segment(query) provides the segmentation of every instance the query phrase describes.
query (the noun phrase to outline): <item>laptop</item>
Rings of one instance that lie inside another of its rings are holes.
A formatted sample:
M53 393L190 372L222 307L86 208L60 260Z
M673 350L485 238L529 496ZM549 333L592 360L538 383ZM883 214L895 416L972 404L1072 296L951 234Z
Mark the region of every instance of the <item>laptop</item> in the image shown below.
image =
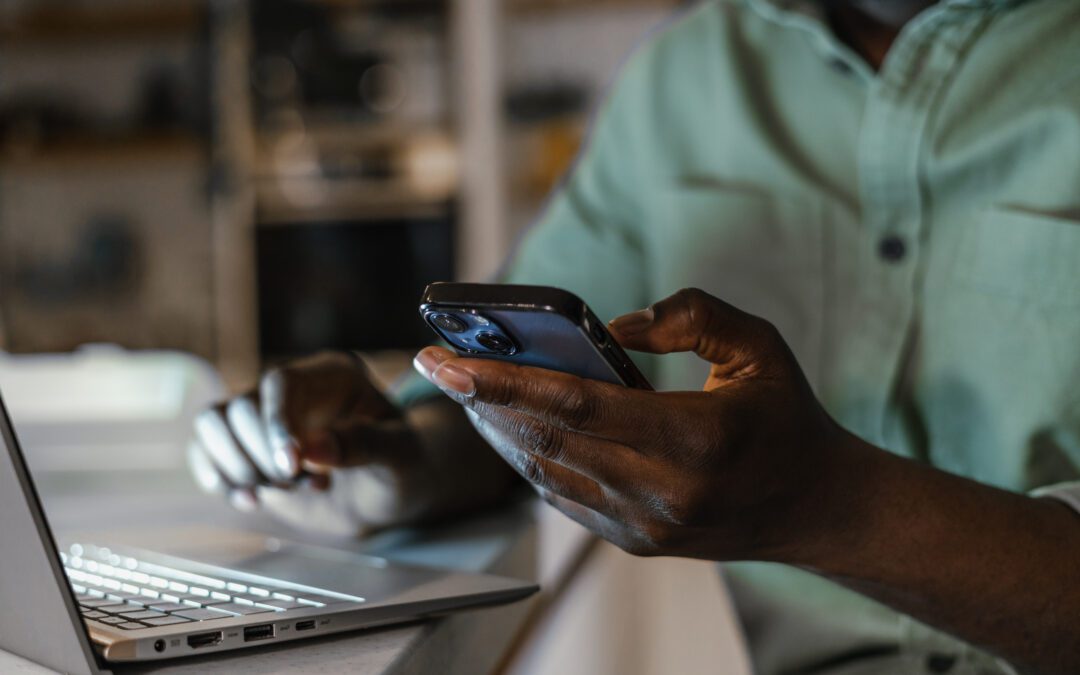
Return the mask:
M378 558L287 542L227 566L101 542L55 542L3 401L0 396L0 548L5 554L0 572L0 648L66 673L102 673L110 663L170 659L284 642L448 613L456 610L509 603L528 597L539 589L534 583L490 575L453 572L400 565Z

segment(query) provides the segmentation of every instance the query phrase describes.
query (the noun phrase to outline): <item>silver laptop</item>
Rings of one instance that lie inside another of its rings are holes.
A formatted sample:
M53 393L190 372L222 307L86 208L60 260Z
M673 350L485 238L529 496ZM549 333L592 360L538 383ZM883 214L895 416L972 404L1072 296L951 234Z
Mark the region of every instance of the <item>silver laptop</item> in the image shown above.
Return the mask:
M67 673L99 673L111 662L167 659L282 642L446 613L454 610L507 603L525 598L538 590L535 584L501 577L400 566L381 559L298 544L282 544L276 551L262 551L228 567L96 542L55 542L6 410L0 398L0 552L0 648Z

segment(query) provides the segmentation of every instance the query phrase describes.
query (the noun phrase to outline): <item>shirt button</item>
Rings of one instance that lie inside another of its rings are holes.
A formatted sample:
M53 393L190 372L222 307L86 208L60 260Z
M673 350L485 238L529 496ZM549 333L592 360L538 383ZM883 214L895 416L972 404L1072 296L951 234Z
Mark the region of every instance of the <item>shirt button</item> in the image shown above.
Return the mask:
M890 235L885 237L880 241L878 249L879 254L885 261L893 263L899 262L905 257L907 252L905 243L903 239L896 235Z
M830 59L829 64L832 68L835 71L842 75L851 75L854 71L853 67L845 60L840 57L834 57Z
M955 656L945 654L935 653L927 656L925 665L928 671L932 673L947 673L953 668L957 660Z

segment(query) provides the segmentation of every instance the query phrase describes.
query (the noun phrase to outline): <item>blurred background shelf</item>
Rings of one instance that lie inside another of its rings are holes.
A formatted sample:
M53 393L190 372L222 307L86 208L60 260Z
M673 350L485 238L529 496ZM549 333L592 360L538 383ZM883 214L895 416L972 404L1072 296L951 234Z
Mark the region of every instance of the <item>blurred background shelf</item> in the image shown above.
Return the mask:
M232 390L248 387L266 364L322 348L358 348L386 353L406 352L429 339L415 312L416 298L428 280L489 278L578 152L590 115L621 61L637 40L681 3L665 0L12 0L0 5L0 349L16 352L67 351L89 342L109 342L133 349L178 349L215 362Z

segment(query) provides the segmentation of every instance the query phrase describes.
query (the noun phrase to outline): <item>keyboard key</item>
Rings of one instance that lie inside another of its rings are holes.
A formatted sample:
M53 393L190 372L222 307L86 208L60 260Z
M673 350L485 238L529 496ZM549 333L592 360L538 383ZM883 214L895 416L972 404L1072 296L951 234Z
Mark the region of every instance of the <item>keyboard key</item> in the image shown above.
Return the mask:
M179 594L174 594L176 598L175 602L194 604L193 606L202 606L206 601L213 602L208 596L191 593L181 593Z
M101 611L111 615L119 615L136 611L140 611L144 609L142 606L128 603L123 603L125 604L106 606L98 608Z
M117 616L107 616L98 620L101 622L106 624L113 625L128 622L125 618Z
M165 613L148 610L139 611L126 613L119 615L131 620L142 620L154 618L161 618L167 616Z
M228 603L224 604L216 605L212 608L217 611L223 611L238 615L246 615L262 613L273 611L274 609L258 607L250 605L243 605L235 603Z
M139 604L145 604L140 599L144 601L147 599L139 593L117 592L112 592L107 595L106 598L128 602L139 602Z
M232 597L234 602L238 602L247 605L262 601L267 599L266 597L247 593L235 593Z
M82 614L84 618L94 619L103 618L109 616L105 613L100 611L87 609L82 610Z
M191 609L190 605L179 603L165 603L150 605L149 609L156 611L170 613L177 611Z
M201 609L192 609L175 612L171 616L177 616L195 621L204 621L217 619L228 618L233 615L221 612L210 609L199 608Z
M310 605L291 600L271 599L266 599L257 603L260 605L273 607L276 609L285 610L299 608L310 608Z
M92 608L100 608L108 606L123 605L123 601L104 598L101 599L87 600L80 603L83 607Z
M189 619L173 615L171 616L167 616L160 618L152 618L144 620L147 625L154 626L163 626L189 622Z
M123 623L117 624L117 627L127 630L141 629L145 627L143 624L135 622L127 622Z

